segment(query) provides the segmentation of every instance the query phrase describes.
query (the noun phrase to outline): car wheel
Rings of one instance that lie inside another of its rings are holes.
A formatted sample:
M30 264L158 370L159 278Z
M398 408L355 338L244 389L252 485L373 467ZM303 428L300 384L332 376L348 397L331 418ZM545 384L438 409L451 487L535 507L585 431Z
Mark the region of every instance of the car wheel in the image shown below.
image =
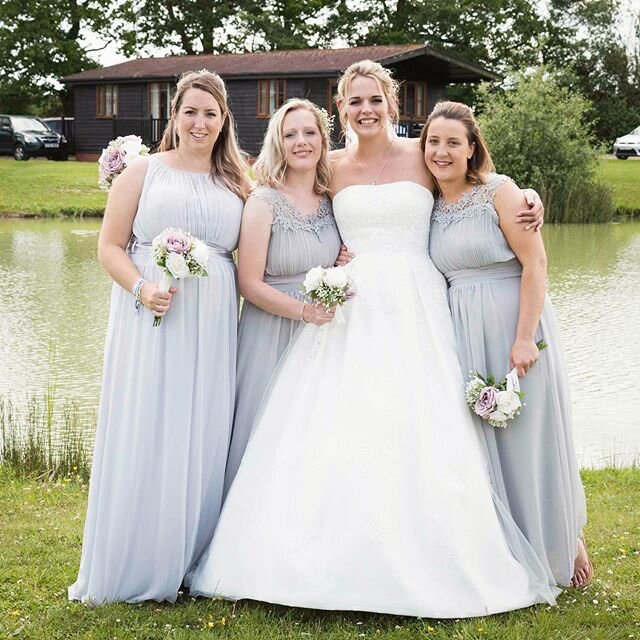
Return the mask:
M14 159L18 161L24 161L29 159L29 156L27 155L23 145L19 143L15 145L13 153Z
M627 160L628 158L628 156L619 156L619 155L615 157L618 159L623 160Z
M68 155L67 153L64 153L53 156L52 159L55 161L68 161Z

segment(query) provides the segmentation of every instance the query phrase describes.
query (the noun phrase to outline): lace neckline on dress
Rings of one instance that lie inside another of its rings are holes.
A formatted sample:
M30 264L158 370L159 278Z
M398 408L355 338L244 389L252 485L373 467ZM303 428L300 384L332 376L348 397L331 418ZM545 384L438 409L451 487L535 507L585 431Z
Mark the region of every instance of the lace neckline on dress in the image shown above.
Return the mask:
M267 202L272 208L273 224L277 224L285 230L297 230L312 231L321 239L320 234L323 229L333 224L332 209L330 200L326 194L322 196L316 213L310 215L301 213L297 206L283 194L275 189L268 187L258 187L251 194Z
M439 223L442 227L461 220L478 216L485 212L488 204L492 208L495 192L499 186L510 179L506 176L492 173L488 178L486 183L473 186L470 190L464 192L456 201L449 203L445 202L441 196L437 196L433 210L432 219Z

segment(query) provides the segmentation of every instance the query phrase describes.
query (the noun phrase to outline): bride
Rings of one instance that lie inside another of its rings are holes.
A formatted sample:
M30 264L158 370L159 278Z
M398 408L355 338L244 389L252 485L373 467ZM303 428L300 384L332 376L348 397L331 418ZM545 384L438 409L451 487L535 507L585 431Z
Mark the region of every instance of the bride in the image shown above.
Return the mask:
M335 153L334 214L343 240L356 255L347 267L359 293L345 305L345 324L307 325L298 335L273 382L223 510L212 544L192 576L191 594L255 600L317 609L366 611L439 618L480 616L553 601L557 591L549 586L541 564L491 490L478 435L465 404L445 283L427 255L430 212L433 206L432 184L415 141L390 138L388 125L397 115L397 90L386 69L367 60L348 68L337 86L341 118L357 135L357 147Z

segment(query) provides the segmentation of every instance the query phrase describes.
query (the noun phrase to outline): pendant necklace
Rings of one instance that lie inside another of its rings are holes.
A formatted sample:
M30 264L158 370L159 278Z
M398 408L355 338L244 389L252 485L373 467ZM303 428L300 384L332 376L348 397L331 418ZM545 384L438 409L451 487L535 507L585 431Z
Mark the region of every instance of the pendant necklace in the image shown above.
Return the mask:
M378 171L373 179L371 181L371 175L367 173L364 168L360 159L359 152L357 149L355 153L358 164L361 171L369 182L370 179L371 186L376 186L377 181L385 167L390 156L394 141L393 137L387 149L385 157Z

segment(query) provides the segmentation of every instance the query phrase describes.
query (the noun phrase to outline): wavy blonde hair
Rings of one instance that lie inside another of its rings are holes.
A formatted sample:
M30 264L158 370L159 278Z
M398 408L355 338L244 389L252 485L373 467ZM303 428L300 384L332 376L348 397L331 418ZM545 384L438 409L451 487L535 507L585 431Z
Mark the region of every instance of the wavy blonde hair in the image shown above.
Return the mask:
M326 125L326 117L317 106L308 100L294 98L288 100L276 111L271 115L260 153L253 167L257 182L260 185L276 188L283 186L285 176L287 168L283 131L285 117L291 112L302 109L306 110L313 114L315 120L322 139L321 153L316 170L314 189L316 193L321 195L328 192L331 178L331 170L329 158L330 144L330 133Z
M188 72L181 76L171 103L171 116L163 134L159 149L161 151L167 151L178 147L180 143L175 124L175 117L184 97L185 92L193 87L211 94L220 107L224 121L212 151L212 177L217 175L230 190L245 201L251 188L251 184L248 177L248 166L239 147L237 139L234 119L229 109L226 88L222 79L215 73L205 70Z
M427 120L420 136L420 145L424 154L430 125L437 118L441 118L459 121L463 124L466 130L468 143L474 146L473 154L468 162L466 181L471 184L477 185L486 183L487 175L495 170L488 146L480 130L471 108L464 103L449 101L442 101L437 103Z
M352 64L343 72L339 80L335 99L339 110L339 115L343 133L347 130L348 121L347 114L347 98L350 87L354 79L359 76L371 78L379 85L387 101L390 124L396 124L399 119L399 83L393 78L390 70L384 67L380 63L369 60L363 60Z

